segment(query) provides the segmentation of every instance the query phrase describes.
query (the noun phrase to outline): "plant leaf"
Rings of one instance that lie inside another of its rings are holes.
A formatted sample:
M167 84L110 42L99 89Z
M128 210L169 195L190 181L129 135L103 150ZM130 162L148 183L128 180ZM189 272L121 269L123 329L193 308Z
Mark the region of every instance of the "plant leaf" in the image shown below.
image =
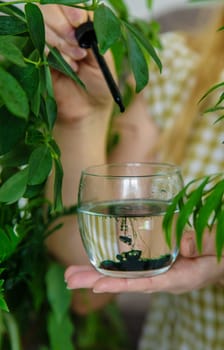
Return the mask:
M94 29L95 29L98 42L99 46L100 53L103 54L121 37L121 25L119 20L114 14L111 9L104 5L104 4L100 4L102 5L98 6L94 13Z
M222 252L224 245L224 213L223 209L218 213L217 217L216 232L216 253L218 261L220 261L222 256Z
M196 190L192 191L188 197L187 201L184 203L180 211L179 215L177 219L177 226L176 224L177 232L177 244L179 245L183 233L186 225L190 220L190 218L193 212L197 206L201 204L201 200L203 191L209 180L209 176L207 176L198 187ZM193 182L189 183L185 189L185 192L189 186L189 185ZM200 248L201 243L199 239L198 244Z
M209 95L209 94L223 86L224 86L224 82L222 82L214 85L209 89L207 91L201 98L199 101L199 103Z
M2 310L8 312L9 312L9 309L5 299L4 295L0 290L0 310Z
M0 157L0 166L5 167L3 168L12 167L16 167L21 166L27 164L28 160L28 156L29 152L27 147L25 145L21 144L16 144L16 146L9 152ZM0 140L2 139L1 136L1 132L0 135ZM0 128L0 133L1 131L1 126Z
M0 36L0 55L1 55L7 59L8 61L21 67L24 67L25 65L24 58L22 53L20 49L14 44L13 39L15 39L11 36L6 36L8 35L4 36Z
M12 150L17 143L25 136L26 124L24 120L22 119L17 118L10 114L6 108L2 107L1 109L0 107L0 155L7 153Z
M73 6L74 5L83 3L87 3L90 1L88 0L40 0L40 4L57 4Z
M31 185L37 185L43 183L47 178L52 168L52 160L51 153L47 145L41 145L35 149L31 154L30 158L29 159L29 173L28 184Z
M63 208L62 199L62 186L63 174L63 170L60 159L58 158L57 160L56 158L54 162L55 166L55 170L54 189L54 209L56 212L60 212Z
M0 228L0 262L2 262L8 258L14 253L15 249L21 240L23 236L20 236L16 231L16 227L14 227L14 229L11 227L7 226L4 230Z
M117 41L112 45L111 50L113 57L114 62L118 76L121 75L122 75L123 69L123 64L126 51L126 48L123 40L121 39ZM126 103L123 104L127 105Z
M49 66L45 66L44 65L46 86L45 103L46 117L48 125L50 130L52 130L56 120L57 116L57 105L54 96L54 92L53 88L52 79L50 71Z
M1 185L0 190L0 202L13 203L20 199L24 194L26 189L28 178L28 167L27 167L22 170L21 170L9 178L6 182Z
M36 67L35 65L28 63L24 68L22 67L13 67L11 71L19 83L23 88L27 95L29 99L33 98L38 88L39 80L39 71Z
M224 114L220 116L214 123L215 124L219 122L223 119L224 119ZM222 143L223 143L223 142L222 141Z
M51 73L49 65L45 65L44 68L45 82L47 95L53 98L54 98L54 90L53 86Z
M222 92L219 97L219 100L217 101L216 106L220 105L224 100L224 92ZM223 108L224 108L224 107L223 106Z
M56 263L52 263L49 268L46 275L47 291L47 295L49 303L58 323L60 323L63 319L66 314L66 313L69 308L71 301L71 293L65 288L64 275L64 268L60 265Z
M154 48L151 44L148 38L146 39L142 34L142 33L137 30L134 26L130 24L125 21L122 22L127 30L127 31L131 32L146 50L148 53L150 55L157 65L160 71L162 71L162 64Z
M14 77L1 67L0 68L0 77L1 75L0 84L0 97L3 101L5 104L7 108L12 114L21 118L27 119L29 114L29 105L26 93L18 82Z
M50 313L48 318L47 327L49 337L50 341L50 349L53 350L74 350L74 342L72 338L73 334L74 327L72 321L68 318L70 317L65 317L62 322L59 323L55 318L53 313Z
M60 158L60 149L55 141L55 140L52 139L50 143L52 150L54 153L53 157L54 159L55 176L54 183L54 206L53 211L57 212L61 212L63 210L62 195L62 186L63 174L63 170Z
M182 205L182 203L181 201L183 196L185 192L185 189L183 189L174 197L171 203L168 207L166 211L166 213L163 219L163 224L162 222L163 229L165 233L166 241L169 247L171 247L171 241L173 236L172 227L174 215L177 211ZM180 204L181 202L181 206Z
M120 1L114 0L108 0L108 2L118 14L119 17L125 19L129 18L128 17L128 10L127 6L123 0L118 0Z
M17 6L6 3L5 4L5 6L1 6L0 8L0 12L7 14L10 16L18 18L22 21L25 22L25 16L23 11ZM1 4L3 4L4 2L5 1L0 1Z
M153 0L146 0L146 4L149 9L152 9L153 5Z
M47 98L45 100L46 107L47 119L50 130L52 130L57 117L57 105L55 99L49 96L47 96Z
M56 70L57 70L62 73L69 77L74 81L80 85L84 88L85 88L85 86L78 76L72 69L67 62L66 62L57 48L54 48L49 46L50 53L49 54L47 60L50 66L51 67Z
M132 68L136 83L136 91L137 93L141 91L146 85L148 82L149 77L148 66L147 62L143 53L140 46L133 35L132 36L130 32L127 32L128 51L131 67Z
M25 6L25 12L27 20L28 29L30 34L31 39L35 48L38 50L41 57L43 56L45 45L45 30L43 16L39 8L35 4L31 3L27 3Z
M204 113L208 113L220 111L224 110L224 107L215 105L215 106L212 107L205 110Z
M41 98L40 90L41 92L41 86L40 81L39 83L36 90L33 95L31 101L31 110L34 114L34 115L38 117L40 112Z
M6 325L7 330L8 330L7 334L9 339L9 343L11 348L11 350L20 350L21 346L20 336L19 327L15 316L12 311L4 315L4 321Z
M198 250L201 251L202 249L201 243L202 241L202 237L204 230L209 224L209 220L211 217L212 213L216 213L219 209L221 207L222 203L221 199L222 199L224 192L224 180L218 182L214 188L212 190L211 194L205 198L205 200L203 204L199 209L197 213L196 217L194 221L194 226L197 233L196 237Z
M27 31L27 25L17 17L5 16L0 16L0 35L16 35L24 33L28 32Z

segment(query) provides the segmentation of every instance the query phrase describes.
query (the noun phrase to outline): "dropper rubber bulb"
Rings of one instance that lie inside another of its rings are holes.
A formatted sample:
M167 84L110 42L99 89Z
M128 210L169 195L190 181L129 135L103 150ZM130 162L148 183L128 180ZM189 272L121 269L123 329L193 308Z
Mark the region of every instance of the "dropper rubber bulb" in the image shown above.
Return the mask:
M120 109L121 113L125 111L124 103L123 105L121 94L118 87L115 82L113 77L111 73L103 56L100 54L98 46L96 34L94 29L93 22L89 20L81 25L75 29L75 36L81 48L90 49L88 48L92 49L92 50L101 70L106 81L109 89L112 95L114 100L118 105Z

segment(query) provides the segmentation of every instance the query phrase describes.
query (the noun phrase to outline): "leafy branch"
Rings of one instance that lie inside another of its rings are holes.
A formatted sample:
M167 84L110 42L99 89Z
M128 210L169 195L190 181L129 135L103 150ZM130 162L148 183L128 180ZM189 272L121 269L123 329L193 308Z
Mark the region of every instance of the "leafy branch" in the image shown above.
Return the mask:
M223 104L224 100L224 92L221 92L219 97L217 101L213 106L206 109L204 113L219 112L217 113L223 112L224 108ZM224 82L220 82L220 83L214 85L204 94L199 102L200 102L214 92L220 92L220 89L224 87ZM224 118L224 114L223 114L215 121L218 122Z
M169 245L171 244L174 218L177 208L179 208L179 214L176 223L176 232L177 244L179 247L184 230L190 227L196 231L196 240L198 251L202 253L202 245L203 233L207 228L210 233L214 228L216 232L216 249L217 259L220 261L224 247L224 174L213 174L199 179L195 179L187 184L176 196L169 207L165 215L163 223L163 228L166 234L166 238Z
M60 211L63 205L61 199L61 187L63 172L60 162L60 151L53 140L52 133L57 114L57 107L54 98L50 72L50 67L61 71L83 87L85 86L65 61L58 50L50 47L50 53L47 58L44 53L45 43L45 35L44 24L41 12L35 4L25 1L25 14L12 6L15 2L1 3L0 11L6 13L10 12L10 16L2 16L0 24L4 33L1 37L0 52L3 57L3 63L0 69L1 78L0 87L1 111L8 115L8 119L2 117L0 122L2 131L6 132L9 136L7 144L0 144L2 149L0 161L4 163L4 155L14 151L14 147L18 147L18 142L23 139L23 145L27 145L29 156L18 168L16 172L2 182L0 190L0 202L9 203L18 201L20 197L25 196L28 186L38 186L45 183L53 164L55 169L55 197L54 201L55 209ZM161 70L161 63L154 48L140 31L126 21L117 17L110 8L98 1L93 1L91 7L95 9L94 16L94 25L102 54L118 42L127 43L127 50L131 65L136 81L136 92L141 91L148 81L148 64L145 57L146 53L153 59ZM75 6L80 3L85 3L88 1L59 1L43 0L41 4L53 3L64 4ZM8 120L10 120L19 127L12 134ZM26 55L29 47L29 56ZM39 169L38 174L34 169ZM16 187L16 191L11 190ZM122 9L124 10L124 3Z

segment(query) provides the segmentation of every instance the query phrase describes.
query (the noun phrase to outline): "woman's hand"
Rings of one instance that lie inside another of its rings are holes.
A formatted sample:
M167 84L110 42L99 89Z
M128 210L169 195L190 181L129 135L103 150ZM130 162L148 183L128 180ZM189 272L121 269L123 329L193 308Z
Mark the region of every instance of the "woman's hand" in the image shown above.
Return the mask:
M94 113L98 110L105 114L107 111L111 110L113 102L107 86L95 58L90 50L86 50L79 47L78 43L75 38L75 29L82 23L86 21L88 14L86 10L78 9L66 6L52 5L44 5L40 7L44 17L46 32L46 41L52 46L57 48L76 73L86 86L87 91L83 90L80 86L59 72L52 71L55 94L58 106L58 113L61 120L69 121L82 118L91 114L94 108ZM114 70L111 56L108 52L105 57L114 75Z
M224 260L218 263L215 254L214 234L207 233L204 235L203 248L203 254L199 255L196 249L196 245L193 232L190 232L185 234L182 240L180 250L180 255L171 269L166 273L156 276L148 278L131 279L125 278L117 278L107 277L99 273L93 268L89 266L72 266L68 268L65 274L65 279L69 289L90 288L97 293L108 292L112 293L129 292L142 292L146 293L161 292L167 292L175 294L183 293L202 288L220 282L224 276Z

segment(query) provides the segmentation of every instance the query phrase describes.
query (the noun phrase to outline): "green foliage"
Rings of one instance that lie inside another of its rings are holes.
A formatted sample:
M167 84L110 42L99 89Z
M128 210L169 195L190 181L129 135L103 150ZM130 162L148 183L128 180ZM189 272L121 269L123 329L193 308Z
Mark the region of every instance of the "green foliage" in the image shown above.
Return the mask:
M119 18L123 19L127 19L129 16L129 14L128 9L126 3L122 0L119 1L119 2L116 0L108 0L108 2L110 5L116 12Z
M9 311L7 304L4 297L4 290L3 288L4 280L0 280L0 309L7 312ZM0 336L1 338L1 334Z
M103 5L98 6L94 13L94 28L97 34L97 36L99 43L99 47L101 54L103 54L119 39L121 35L121 31L120 22L119 20L109 8L102 4Z
M0 73L1 77L0 84L0 97L2 101L10 113L15 116L26 119L28 118L29 110L28 100L24 90L23 89L15 78L4 69L5 68L0 67Z
M220 92L220 95L218 100L215 104L214 106L210 107L205 110L205 113L217 112L220 113L221 115L220 116L216 122L218 122L224 118L224 114L222 114L224 110L223 102L224 100L224 92L220 91L220 89L224 87L224 82L219 82L221 83L216 84L209 89L202 97L200 101L204 100L206 98L211 94L214 92Z
M69 77L75 82L82 86L84 89L85 87L85 85L84 84L71 68L68 64L60 54L60 52L56 49L58 48L48 48L50 49L50 53L48 56L48 62L51 67L59 71L65 75Z
M13 148L17 146L17 142L23 143L27 148L31 156L29 161L24 159L23 170L16 164L14 165L12 160L9 169L13 169L11 176L5 179L1 179L2 183L0 190L0 201L8 203L19 200L25 193L29 185L43 183L46 179L50 171L52 159L56 154L50 150L49 143L52 138L49 126L45 122L53 117L48 115L54 110L49 108L49 102L53 94L50 79L50 75L46 75L48 68L43 67L46 60L43 53L45 43L44 30L44 26L41 12L37 6L33 4L27 4L25 7L25 14L26 18L17 17L17 10L11 12L13 17L3 16L8 20L2 23L3 32L6 33L10 22L8 18L14 18L13 32L17 35L9 36L10 40L8 41L5 36L1 37L1 46L0 51L3 57L3 64L6 59L8 64L0 67L1 80L0 97L2 101L1 114L1 123L3 124L1 143L2 156L1 161L4 165L4 157L8 157L8 152L13 152ZM35 179L32 180L33 166L38 165L42 167L44 160L47 165L40 171L35 171ZM45 148L45 159L40 162L38 150ZM32 140L32 130L38 130L40 135L39 139ZM17 128L13 130L9 121L13 121ZM26 119L26 124L18 119ZM53 119L56 120L56 108L54 111L55 115ZM26 32L24 25L25 18L26 20ZM18 30L15 29L18 24ZM44 80L44 84L40 82Z
M8 154L13 148L13 147L19 143L21 139L25 137L26 124L26 120L21 120L21 118L17 118L9 113L7 109L5 107L1 107L0 110L0 156ZM2 163L4 163L3 159L0 159L0 164L5 165ZM7 138L4 136L7 135ZM13 128L10 126L14 126Z
M105 343L107 350L128 350L131 345L128 340L126 335L127 331L124 325L119 311L114 302L110 302L102 311L93 311L89 313L88 318L81 316L75 316L74 323L81 326L77 330L75 340L75 347L79 350L105 350Z
M48 326L48 332L50 335L50 343L51 349L59 350L63 350L65 349L70 350L74 350L74 346L71 335L72 335L73 329L73 325L70 320L66 318L66 319L60 322L59 322L53 317L53 313L49 315Z
M0 54L6 59L10 62L15 64L21 67L24 67L25 65L24 61L23 56L20 49L16 46L15 38L11 35L7 34L5 36L3 35L1 36L0 49ZM9 30L5 30L6 34L8 31ZM4 30L4 25L3 28Z
M29 3L25 5L25 12L27 23L28 31L32 42L34 47L37 49L41 58L43 57L44 50L45 44L45 32L44 23L43 19L42 14L37 6L31 3Z
M26 24L16 17L5 16L1 16L0 19L0 32L2 36L5 35L10 36L21 34L26 32L27 31L27 27ZM1 42L1 48L2 46L2 40ZM10 41L10 38L9 39Z
M21 347L21 345L19 335L17 324L13 315L8 313L4 313L2 318L4 323L8 330L8 334L10 341L11 346L11 350L22 350Z
M29 173L28 184L31 185L35 185L43 183L43 182L48 176L51 170L52 166L52 160L51 153L49 149L46 145L40 145L39 147L35 148L35 149L31 154L29 160ZM37 174L36 169L40 169L39 170Z
M0 27L0 202L0 350L21 350L28 349L35 344L38 350L98 349L104 349L112 332L116 334L108 345L108 350L125 349L126 338L121 319L115 306L109 306L102 312L92 313L83 320L82 326L73 319L70 313L71 294L65 287L63 276L65 270L53 261L45 248L45 240L48 235L52 234L63 225L63 221L55 223L61 216L74 214L76 207L67 208L63 206L61 193L63 174L59 148L52 135L57 115L57 106L55 101L50 69L56 69L69 77L85 91L86 87L77 75L67 63L57 49L48 45L49 53L45 54L45 31L42 13L34 1L15 1L26 4L23 10L6 1L0 3ZM101 52L105 52L111 48L115 54L118 73L133 71L136 81L136 90L140 91L147 82L148 70L148 61L151 57L161 69L161 63L152 45L157 39L157 29L142 25L141 21L129 23L129 10L123 1L109 1L111 7L106 6L103 2L95 0L40 0L41 4L57 3L94 11L94 24ZM49 203L44 194L45 184L52 169L54 174L53 190L54 194L53 203ZM129 89L127 102L134 93ZM152 43L146 45L149 38Z
M28 168L23 168L25 169L20 170L11 176L8 180L4 182L0 189L0 200L1 202L5 202L8 204L16 202L21 198L23 197L25 193L28 180Z
M157 65L160 71L162 70L162 64L154 48L151 44L149 40L142 35L140 31L132 26L127 22L125 22L125 26L126 28L140 44L141 46L139 47L142 47L146 50ZM144 84L143 88L145 86Z
M84 4L89 2L89 0L40 0L40 4L55 4L64 5L73 6L77 4L77 5L80 4Z
M134 76L137 82L136 87L136 92L140 92L144 86L148 83L148 77L145 73L147 69L148 65L144 55L142 51L138 51L138 43L134 36L132 38L131 32L127 32L127 40L128 44L129 54L130 61L132 65Z
M136 92L140 92L145 87L148 82L149 70L148 60L153 59L161 72L162 68L162 64L156 51L154 46L158 46L159 41L157 37L158 31L159 29L147 22L147 31L142 29L144 21L137 20L135 21L127 21L127 8L123 2L109 1L115 12L118 17L117 18L111 9L103 4L98 5L94 13L94 25L101 53L105 53L107 49L111 47L114 53L115 63L119 74L122 70L127 75L133 72L136 84ZM128 62L128 69L124 69ZM142 22L142 26L138 25ZM151 43L153 37L153 45ZM117 58L117 53L119 57Z
M71 293L65 288L64 277L64 268L54 262L49 268L46 275L47 291L47 296L50 306L51 310L48 316L48 332L50 340L51 348L57 350L74 350L72 339L73 334L74 330L69 310L71 301Z
M180 211L176 224L176 231L177 243L179 246L183 233L187 228L192 227L196 232L196 239L198 251L202 253L202 244L203 234L206 229L210 231L216 228L216 249L217 259L220 261L224 246L224 223L223 219L224 213L224 181L223 174L215 174L199 179L195 179L186 185L181 192L177 194L172 203L168 209L164 218L163 224L164 232L165 230L168 244L171 244L171 236L173 221L173 217L178 207Z

